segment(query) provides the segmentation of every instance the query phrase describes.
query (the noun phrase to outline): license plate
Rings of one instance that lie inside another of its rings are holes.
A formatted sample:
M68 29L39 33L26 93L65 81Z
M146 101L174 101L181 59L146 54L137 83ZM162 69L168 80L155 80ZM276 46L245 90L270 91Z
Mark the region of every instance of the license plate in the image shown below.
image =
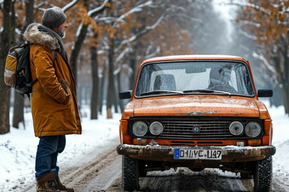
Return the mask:
M213 160L221 160L222 158L222 150L218 150L204 149L175 149L174 152L174 159L196 159Z

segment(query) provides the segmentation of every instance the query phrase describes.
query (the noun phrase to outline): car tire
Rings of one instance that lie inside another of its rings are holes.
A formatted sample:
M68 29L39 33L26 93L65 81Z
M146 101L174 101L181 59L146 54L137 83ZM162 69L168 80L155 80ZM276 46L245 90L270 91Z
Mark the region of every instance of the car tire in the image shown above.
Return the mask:
M272 181L272 156L269 156L264 159L265 160L257 161L255 164L255 168L253 176L254 180L254 192L269 192L271 191Z
M131 158L127 155L123 155L122 158L122 182L123 190L128 191L132 191L137 190L140 188L139 185L139 176L138 161Z
M205 169L203 168L197 168L189 167L189 169L193 172L199 172Z

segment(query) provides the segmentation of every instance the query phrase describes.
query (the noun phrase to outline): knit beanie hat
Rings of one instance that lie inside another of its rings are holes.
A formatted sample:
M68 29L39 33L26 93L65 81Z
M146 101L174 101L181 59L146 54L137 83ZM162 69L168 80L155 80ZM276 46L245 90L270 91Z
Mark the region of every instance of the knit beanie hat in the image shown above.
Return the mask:
M61 25L66 21L67 17L64 13L62 9L56 6L51 8L45 10L45 11L42 17L42 24L47 27L51 29L52 29Z

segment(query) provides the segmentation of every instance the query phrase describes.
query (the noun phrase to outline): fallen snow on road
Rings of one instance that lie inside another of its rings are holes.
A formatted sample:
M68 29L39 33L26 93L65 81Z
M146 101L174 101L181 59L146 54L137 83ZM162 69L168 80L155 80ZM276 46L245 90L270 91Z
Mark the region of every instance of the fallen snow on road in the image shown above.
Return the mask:
M0 135L0 191L20 191L20 187L34 182L34 166L36 150L38 139L34 137L31 114L29 112L25 114L25 130L23 125L18 129L12 128L10 133L4 135ZM99 120L89 120L90 116L88 110L82 110L82 121L83 131L82 135L70 135L66 136L67 142L65 151L59 155L59 160L60 168L66 164L72 165L75 164L83 163L87 160L91 159L94 154L90 153L93 149L101 148L107 144L111 139L118 139L119 130L118 132L119 120L122 114L113 114L114 119L107 120L105 116L99 115ZM277 151L273 158L273 169L274 175L284 178L289 178L289 165L288 161L289 157L288 149L289 145L289 116L284 114L284 107L269 107L270 114L273 120L273 126L274 130L273 143L276 147Z

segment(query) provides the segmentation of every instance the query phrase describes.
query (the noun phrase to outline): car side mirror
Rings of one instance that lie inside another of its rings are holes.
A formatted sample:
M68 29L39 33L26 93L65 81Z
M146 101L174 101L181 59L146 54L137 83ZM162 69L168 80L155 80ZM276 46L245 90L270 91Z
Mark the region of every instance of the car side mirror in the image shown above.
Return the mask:
M273 96L273 92L274 91L265 89L262 89L258 90L258 97L272 97Z
M132 91L130 90L128 91L120 92L119 95L119 99L122 99L120 100L125 99L131 99L132 95Z

